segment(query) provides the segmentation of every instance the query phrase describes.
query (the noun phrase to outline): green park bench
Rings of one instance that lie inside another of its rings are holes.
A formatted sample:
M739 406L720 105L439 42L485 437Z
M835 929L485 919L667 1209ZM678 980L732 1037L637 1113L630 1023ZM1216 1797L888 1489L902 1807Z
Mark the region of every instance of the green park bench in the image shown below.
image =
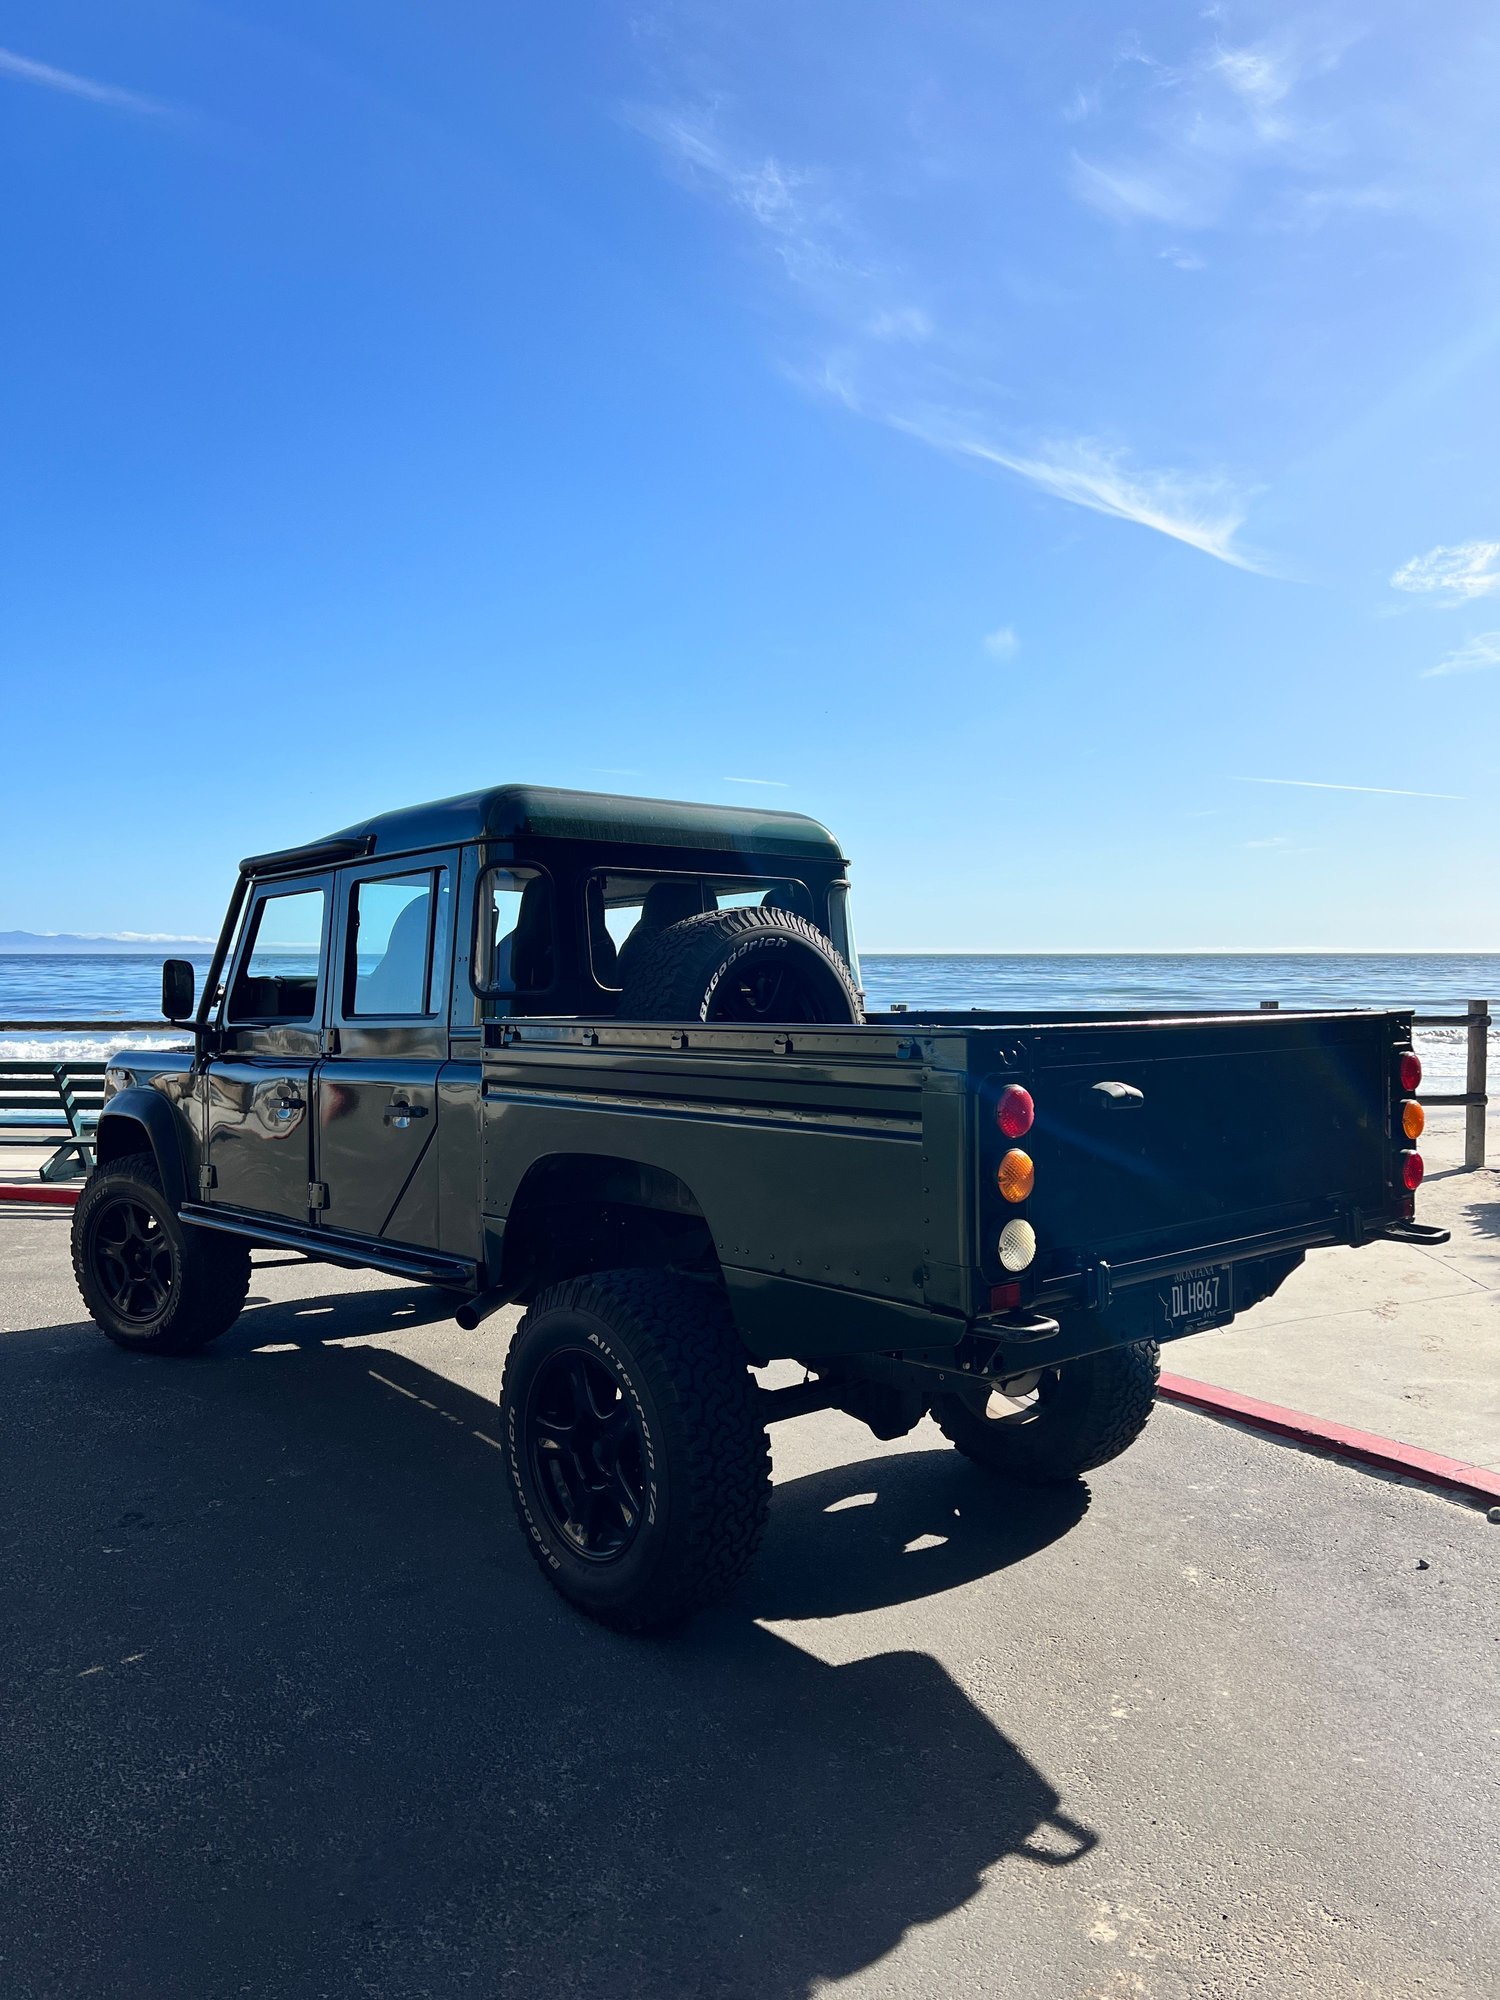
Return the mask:
M0 1056L0 1149L16 1146L45 1147L50 1150L38 1173L42 1181L57 1181L88 1174L94 1163L94 1133L104 1096L104 1061L18 1059Z

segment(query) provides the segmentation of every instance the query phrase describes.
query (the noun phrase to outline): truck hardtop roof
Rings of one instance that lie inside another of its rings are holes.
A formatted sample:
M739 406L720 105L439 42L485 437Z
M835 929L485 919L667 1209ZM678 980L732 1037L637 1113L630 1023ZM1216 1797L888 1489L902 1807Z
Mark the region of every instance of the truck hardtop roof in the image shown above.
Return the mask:
M795 813L593 793L521 784L509 784L384 813L303 846L249 858L240 864L243 872L259 874L339 856L396 854L469 841L545 838L741 854L767 854L842 866L841 850L829 831L813 819Z

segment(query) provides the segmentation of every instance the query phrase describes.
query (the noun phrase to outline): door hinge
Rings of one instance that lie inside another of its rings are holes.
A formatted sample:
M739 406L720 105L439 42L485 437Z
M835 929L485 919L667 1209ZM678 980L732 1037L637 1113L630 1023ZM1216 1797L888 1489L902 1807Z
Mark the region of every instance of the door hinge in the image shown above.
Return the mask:
M310 1181L308 1185L308 1208L315 1211L325 1210L329 1207L328 1185L318 1181Z
M211 1165L204 1165L199 1167L198 1176L198 1187L200 1195L207 1195L217 1184L217 1175L216 1168Z

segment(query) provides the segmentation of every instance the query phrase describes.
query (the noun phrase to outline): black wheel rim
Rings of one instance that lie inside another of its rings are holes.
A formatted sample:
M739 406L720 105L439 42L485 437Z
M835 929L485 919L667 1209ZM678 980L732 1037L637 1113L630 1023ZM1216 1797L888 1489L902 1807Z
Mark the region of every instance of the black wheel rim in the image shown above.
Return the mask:
M100 1205L93 1219L89 1244L94 1274L114 1313L122 1320L143 1326L159 1318L169 1302L175 1278L173 1247L159 1219L144 1202L122 1194Z
M646 1446L634 1399L611 1367L594 1352L566 1348L549 1356L538 1368L527 1399L525 1418L526 1454L535 1494L551 1528L579 1557L596 1564L617 1561L631 1547L640 1530L646 1499Z
M794 955L777 950L751 953L727 971L714 992L707 1018L712 1022L814 1023L841 1018L836 1008L830 1013L838 982L809 961L810 953Z

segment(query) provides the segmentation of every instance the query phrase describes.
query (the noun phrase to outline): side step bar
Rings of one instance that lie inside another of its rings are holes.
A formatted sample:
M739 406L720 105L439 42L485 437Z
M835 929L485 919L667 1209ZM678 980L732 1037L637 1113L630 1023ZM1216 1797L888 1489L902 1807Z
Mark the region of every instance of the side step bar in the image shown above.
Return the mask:
M474 1292L478 1282L478 1266L472 1261L444 1256L435 1252L404 1248L368 1238L326 1230L315 1231L271 1219L211 1209L199 1204L184 1204L179 1212L183 1222L273 1246L302 1252L312 1258L353 1269L370 1268L419 1281Z

